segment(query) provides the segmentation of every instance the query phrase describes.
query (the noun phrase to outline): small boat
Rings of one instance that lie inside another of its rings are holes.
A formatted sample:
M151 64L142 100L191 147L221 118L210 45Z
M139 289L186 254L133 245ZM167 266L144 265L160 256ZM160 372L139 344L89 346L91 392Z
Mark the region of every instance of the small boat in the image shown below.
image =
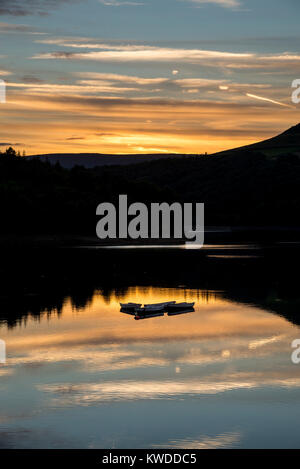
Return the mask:
M135 312L136 309L141 307L142 306L141 304L133 303L120 303L121 309L123 311L130 311Z
M162 312L165 310L165 306L161 305L149 305L142 308L136 308L135 311L138 314L145 314L153 312Z
M170 305L172 305L176 303L175 301L170 301L172 302L167 302L152 304L144 304L144 308L146 309L159 308L165 308Z
M166 307L167 311L170 312L182 311L193 308L195 304L196 303L190 303L182 302L184 303L179 303L171 304Z

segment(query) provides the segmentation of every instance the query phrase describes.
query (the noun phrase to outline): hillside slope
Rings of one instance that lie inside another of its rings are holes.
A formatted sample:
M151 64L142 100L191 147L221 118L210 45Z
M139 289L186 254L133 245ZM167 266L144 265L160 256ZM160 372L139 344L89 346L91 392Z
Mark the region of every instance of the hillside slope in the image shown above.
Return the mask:
M229 150L217 153L219 155L225 155L236 151L240 152L244 150L248 152L251 151L256 152L260 152L268 156L274 156L286 153L300 154L300 124L298 124L278 135L269 139L253 144Z
M38 159L44 162L48 162L53 165L59 163L63 168L70 169L76 166L82 166L86 168L91 168L107 166L126 166L134 164L151 162L161 160L189 158L204 155L180 154L140 154L118 155L95 153L58 153L56 154L50 154L32 155L25 157L28 159ZM276 156L284 154L293 154L300 155L300 124L297 124L279 135L263 141L254 144L236 148L216 153L212 156L220 155L227 156L236 152L252 152L261 153L267 156Z

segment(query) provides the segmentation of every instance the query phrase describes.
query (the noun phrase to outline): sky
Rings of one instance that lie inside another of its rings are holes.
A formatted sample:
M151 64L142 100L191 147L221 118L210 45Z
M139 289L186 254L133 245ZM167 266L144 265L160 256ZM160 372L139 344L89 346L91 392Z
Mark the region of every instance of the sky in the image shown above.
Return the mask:
M180 0L0 0L0 77L6 85L6 103L0 103L0 150L10 145L29 154L78 152L123 154L164 152L181 153L209 153L258 141L272 136L299 122L300 105L292 104L292 80L300 78L300 41L299 24L300 2L296 0Z

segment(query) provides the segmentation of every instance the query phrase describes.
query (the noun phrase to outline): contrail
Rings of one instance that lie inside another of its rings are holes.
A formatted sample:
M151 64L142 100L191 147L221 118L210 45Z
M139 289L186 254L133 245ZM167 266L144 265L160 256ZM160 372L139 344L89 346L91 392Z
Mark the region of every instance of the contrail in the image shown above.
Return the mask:
M282 106L292 108L294 108L295 107L284 103L283 103L267 98L263 97L248 93L246 93L247 96L251 98L257 99L259 100L268 102Z

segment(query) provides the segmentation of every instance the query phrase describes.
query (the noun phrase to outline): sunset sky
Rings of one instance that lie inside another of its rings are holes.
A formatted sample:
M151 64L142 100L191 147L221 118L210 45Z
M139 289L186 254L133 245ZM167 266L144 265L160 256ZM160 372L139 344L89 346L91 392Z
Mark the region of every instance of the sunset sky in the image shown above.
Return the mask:
M208 153L254 142L274 135L299 122L300 106L291 103L292 81L300 77L300 43L299 24L300 4L297 0L14 0L0 0L0 78L5 80L7 88L7 104L0 104L0 144L2 149L10 145L29 154L61 152L142 153L150 152Z

